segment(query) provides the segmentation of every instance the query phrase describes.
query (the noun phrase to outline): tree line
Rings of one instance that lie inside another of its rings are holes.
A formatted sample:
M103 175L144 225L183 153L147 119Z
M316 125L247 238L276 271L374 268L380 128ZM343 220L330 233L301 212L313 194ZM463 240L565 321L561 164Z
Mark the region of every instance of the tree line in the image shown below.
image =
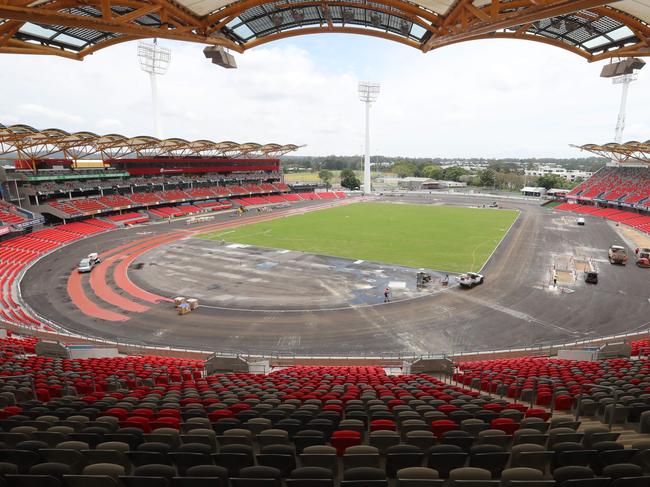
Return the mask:
M529 169L537 165L559 165L569 170L578 170L594 172L604 166L607 161L602 158L595 157L577 158L522 158L500 159L462 158L415 158L398 156L392 157L378 155L371 158L374 167L378 166L383 170L387 170L398 164L404 164L410 167L415 167L415 175L427 166L440 166L455 163L466 165L487 164L491 167L498 168L498 172L509 172L508 167L514 168L521 167ZM298 156L288 155L281 158L282 167L286 171L308 171L317 172L322 169L333 170L341 170L345 169L360 170L363 165L362 157L358 155L350 156Z
M537 177L529 177L524 174L525 169L534 167L532 163L525 164L501 161L493 161L485 168L471 171L459 166L449 166L445 167L428 159L421 160L407 159L403 159L393 162L374 162L381 165L381 171L393 174L400 178L411 177L421 177L437 180L464 182L472 186L485 187L509 191L518 191L525 186L535 186L548 188L570 189L581 183L581 179L572 182L558 175L548 175ZM334 176L332 172L334 163L349 164L355 167L343 167L340 177L342 187L350 189L359 189L361 182L354 172L354 169L362 169L360 164L354 165L351 157L330 156L335 159L328 159L330 168L323 165L316 168L323 184L327 187L331 187ZM585 158L579 166L584 167L589 166L587 170L594 172L604 165L604 160L596 158Z

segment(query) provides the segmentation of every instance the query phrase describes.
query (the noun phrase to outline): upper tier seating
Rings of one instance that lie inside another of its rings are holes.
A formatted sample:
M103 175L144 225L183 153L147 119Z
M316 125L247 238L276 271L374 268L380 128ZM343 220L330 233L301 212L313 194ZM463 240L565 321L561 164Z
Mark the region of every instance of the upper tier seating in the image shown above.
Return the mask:
M267 192L277 192L278 190L278 188L272 184L270 183L263 183L258 186L260 187L262 191Z
M599 171L586 181L578 186L568 193L568 197L580 200L588 200L599 199L614 202L622 202L632 204L645 204L650 197L650 169L635 167L605 167Z
M187 189L184 191L192 197L203 198L208 198L215 197L216 195L212 188L206 187L196 187L191 189Z
M250 183L242 185L247 192L254 193L261 193L265 191L261 188L261 187L256 184Z
M69 200L69 204L84 213L96 212L103 211L108 208L96 198L83 198L81 199L77 199Z
M163 200L158 194L158 193L140 192L129 195L129 197L134 203L142 205L154 205L159 203Z
M132 205L134 203L129 199L121 195L117 194L112 194L114 195L109 195L98 198L101 203L108 207L116 208L120 208Z
M65 213L69 215L81 215L82 212L77 208L69 204L66 199L61 201L51 201L47 202L48 205Z
M157 192L161 199L165 201L170 201L183 200L190 199L190 196L182 190L166 190Z
M424 374L389 376L380 367L290 367L267 375L225 374L203 377L200 363L159 357L129 357L110 359L68 360L10 355L0 359L0 369L17 376L28 369L36 375L36 399L31 399L32 387L25 379L17 378L2 397L6 405L0 409L0 439L7 447L0 451L0 474L11 486L31 486L28 475L53 475L49 477L30 477L45 487L117 486L178 487L325 487L389 487L427 487L432 486L461 487L573 487L602 486L621 487L648 486L650 443L645 439L626 446L605 428L577 431L580 425L567 416L549 419L546 412L445 383Z
M258 184L248 183L241 186L237 185L221 186L206 186L189 189L171 189L163 191L129 193L122 195L116 194L99 197L78 198L71 200L49 201L44 203L71 216L76 216L89 213L108 212L128 206L150 206L173 201L188 201L220 197L228 197L232 194L246 195L251 194L261 194L289 190L288 186L281 183L264 183ZM155 178L146 180L151 183L162 184L168 184L170 180L163 178ZM342 197L337 193L327 193L329 198ZM316 196L310 199L318 199Z
M247 190L247 189L241 186L237 185L232 185L227 187L228 191L232 194L247 194L251 192Z

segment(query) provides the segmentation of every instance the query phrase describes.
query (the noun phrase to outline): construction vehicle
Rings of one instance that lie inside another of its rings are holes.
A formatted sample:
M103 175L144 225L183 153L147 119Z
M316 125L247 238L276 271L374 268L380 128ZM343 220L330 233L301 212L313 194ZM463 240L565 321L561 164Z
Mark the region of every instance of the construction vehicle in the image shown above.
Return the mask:
M623 246L617 245L612 245L609 249L608 254L609 262L613 264L626 265L628 258L626 250Z
M636 254L636 266L644 268L650 268L650 248L640 248Z

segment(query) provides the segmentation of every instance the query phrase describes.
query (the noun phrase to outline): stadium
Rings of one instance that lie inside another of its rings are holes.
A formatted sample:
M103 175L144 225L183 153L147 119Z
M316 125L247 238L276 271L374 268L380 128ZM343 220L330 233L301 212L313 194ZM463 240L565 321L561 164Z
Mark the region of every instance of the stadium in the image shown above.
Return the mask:
M281 159L300 149L299 144L197 140L75 131L8 123L0 128L0 483L9 487L484 487L647 487L650 483L650 140L579 145L577 149L609 161L583 183L545 197L443 189L378 192L371 189L368 144L362 191L285 180ZM278 39L329 32L365 35L398 42L424 52L475 39L521 39L558 47L592 62L611 60L601 74L628 84L650 54L650 4L646 1L439 1L313 2L123 0L21 2L10 0L0 4L0 54L48 55L73 61L120 43L152 37L205 44L205 55L221 67L235 68L233 55Z

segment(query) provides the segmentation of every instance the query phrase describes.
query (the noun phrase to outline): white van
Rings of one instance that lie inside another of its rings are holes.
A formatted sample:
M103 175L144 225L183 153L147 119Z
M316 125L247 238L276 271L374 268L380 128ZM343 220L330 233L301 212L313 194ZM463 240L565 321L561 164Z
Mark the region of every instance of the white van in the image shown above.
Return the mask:
M577 217L577 225L582 226L586 225L585 224L585 219L583 217L579 217L578 219Z

